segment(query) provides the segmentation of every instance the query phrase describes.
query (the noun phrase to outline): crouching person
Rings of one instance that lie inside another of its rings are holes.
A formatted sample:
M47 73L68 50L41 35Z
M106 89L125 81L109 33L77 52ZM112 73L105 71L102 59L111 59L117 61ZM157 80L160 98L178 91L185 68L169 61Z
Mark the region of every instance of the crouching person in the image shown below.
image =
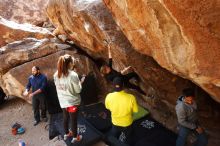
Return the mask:
M131 94L126 93L123 89L123 82L122 78L118 77L116 77L113 81L114 89L115 91L111 93L108 94L105 100L105 105L108 110L110 110L111 114L112 122L112 128L110 132L111 136L113 136L117 138L122 134L122 131L125 135L124 134L124 139L118 139L121 140L123 142L128 143L129 138L128 137L130 136L132 129L133 118L132 117L133 112L138 112L138 108L137 103L135 97Z
M196 135L196 140L194 144L194 146L206 146L208 142L207 136L206 135L203 129L199 124L198 122L197 107L195 100L195 97L193 89L189 88L187 88L183 90L183 95L178 98L176 108L176 112L178 120L179 126L179 130L178 137L176 142L176 146L185 146L186 144L187 138L190 133L195 133Z

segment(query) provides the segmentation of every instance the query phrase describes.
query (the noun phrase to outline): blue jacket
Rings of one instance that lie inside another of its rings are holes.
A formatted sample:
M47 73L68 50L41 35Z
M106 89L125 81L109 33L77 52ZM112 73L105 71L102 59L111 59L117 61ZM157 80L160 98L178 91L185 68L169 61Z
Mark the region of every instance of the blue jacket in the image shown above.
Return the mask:
M47 83L47 79L45 75L41 74L40 74L36 76L32 75L28 78L28 83L26 87L27 90L29 91L32 86L32 92L34 92L39 89L42 89L40 90L44 91Z

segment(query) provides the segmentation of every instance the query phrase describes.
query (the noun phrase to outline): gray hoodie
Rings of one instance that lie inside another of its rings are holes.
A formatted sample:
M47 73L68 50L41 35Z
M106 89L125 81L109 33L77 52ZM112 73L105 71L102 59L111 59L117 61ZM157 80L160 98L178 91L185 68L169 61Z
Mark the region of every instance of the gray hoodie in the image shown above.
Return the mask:
M191 103L191 105L184 102L183 99L185 97L179 97L178 101L177 99L176 111L178 122L181 126L191 129L196 129L198 125L197 126L198 122L197 111L197 106L195 102L194 101L192 105Z
M54 75L54 80L56 87L58 97L61 108L65 108L76 105L79 105L81 101L80 93L82 88L81 85L80 81L76 72L72 71L69 70L69 73L67 77L62 76L61 78L58 78L58 73L57 71Z

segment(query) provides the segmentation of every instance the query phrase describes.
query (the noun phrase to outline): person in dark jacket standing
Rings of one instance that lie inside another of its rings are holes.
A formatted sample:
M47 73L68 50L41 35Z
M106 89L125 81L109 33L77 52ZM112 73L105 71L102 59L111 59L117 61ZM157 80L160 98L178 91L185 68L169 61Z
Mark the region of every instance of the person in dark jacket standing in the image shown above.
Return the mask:
M194 91L194 90L190 88L187 88L183 90L183 95L178 98L176 108L176 112L179 125L179 130L178 137L176 142L176 146L185 146L188 135L193 132L194 133L196 134L196 140L194 144L194 146L206 146L208 142L208 140L204 130L199 124L198 120L197 109L197 105L194 98L195 98Z
M29 95L27 96L30 98L32 98L32 104L34 115L34 120L35 118L34 125L35 127L40 121L40 106L41 108L41 116L42 120L46 122L47 121L46 112L45 93L44 95L45 90L44 92L47 83L47 79L46 76L40 73L40 68L36 66L33 66L32 69L32 74L28 79L28 84L27 84L25 92L22 94L25 96ZM32 92L30 93L29 94L30 88L32 88Z

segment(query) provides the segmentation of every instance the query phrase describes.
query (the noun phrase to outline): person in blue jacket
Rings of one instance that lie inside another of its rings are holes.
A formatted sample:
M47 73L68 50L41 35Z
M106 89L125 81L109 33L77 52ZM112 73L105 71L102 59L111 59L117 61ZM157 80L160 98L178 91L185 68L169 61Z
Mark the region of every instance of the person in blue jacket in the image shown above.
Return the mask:
M41 74L40 69L38 66L33 66L32 69L32 74L28 79L28 84L27 84L25 92L24 91L23 95L26 96L28 95L29 98L32 98L32 104L34 116L35 121L34 122L34 126L36 126L40 121L40 106L41 108L41 116L42 120L46 122L47 120L46 111L45 94L45 90L47 83L47 77L43 74ZM32 88L32 92L29 92L31 88Z

